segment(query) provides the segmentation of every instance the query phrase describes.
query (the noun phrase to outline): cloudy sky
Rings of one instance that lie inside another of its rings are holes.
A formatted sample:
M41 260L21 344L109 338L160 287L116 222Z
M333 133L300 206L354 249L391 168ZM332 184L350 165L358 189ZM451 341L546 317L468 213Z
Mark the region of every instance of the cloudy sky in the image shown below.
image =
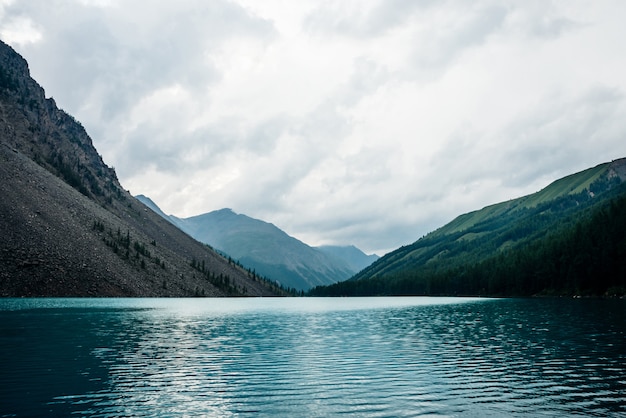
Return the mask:
M349 0L326 1L240 0L181 0L162 2L147 0L0 0L0 37L28 60L32 75L59 106L82 122L108 166L114 166L125 189L151 197L165 212L186 217L226 207L272 223L308 244L353 244L366 251L381 254L415 240L465 212L540 190L556 178L626 155L626 1L509 1Z

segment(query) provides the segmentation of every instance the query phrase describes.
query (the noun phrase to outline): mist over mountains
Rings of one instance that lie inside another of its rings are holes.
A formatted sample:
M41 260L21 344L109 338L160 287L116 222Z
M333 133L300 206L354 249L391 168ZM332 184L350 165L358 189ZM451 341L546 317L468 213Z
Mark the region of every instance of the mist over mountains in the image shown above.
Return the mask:
M149 197L138 195L137 199L196 239L207 244L238 261L245 267L254 269L256 273L278 281L282 286L299 290L307 290L312 287L335 283L349 278L379 258L375 255L367 255L353 246L336 246L312 247L289 235L274 225L242 214L238 214L230 209L223 209L187 218L181 218L165 214Z

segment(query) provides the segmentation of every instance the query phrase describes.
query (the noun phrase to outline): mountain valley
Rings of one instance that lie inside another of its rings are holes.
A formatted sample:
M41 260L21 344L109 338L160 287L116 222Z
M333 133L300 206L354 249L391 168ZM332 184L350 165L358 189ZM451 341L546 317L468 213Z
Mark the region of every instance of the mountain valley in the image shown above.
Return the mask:
M147 196L133 196L121 186L114 169L105 164L82 125L59 107L30 76L27 62L8 45L0 43L0 297L45 296L282 296L304 293L316 296L416 295L543 296L623 296L626 292L626 159L617 159L559 179L536 193L466 213L416 241L380 257L365 254L355 247L312 247L287 234L275 225L224 209L184 219L165 214Z
M282 286L300 291L320 285L325 285L348 279L377 259L376 255L366 255L354 246L338 246L312 247L289 235L274 225L242 214L238 214L230 209L223 209L187 218L180 218L166 214L148 197L140 195L135 197L160 215L199 241L207 244L263 276L279 282Z

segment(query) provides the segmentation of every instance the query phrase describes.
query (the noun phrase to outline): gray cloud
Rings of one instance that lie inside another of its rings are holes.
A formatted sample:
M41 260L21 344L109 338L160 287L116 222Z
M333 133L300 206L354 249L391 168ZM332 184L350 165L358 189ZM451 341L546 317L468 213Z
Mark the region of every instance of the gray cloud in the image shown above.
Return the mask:
M27 15L43 29L43 41L18 48L30 58L32 68L46 68L37 77L42 84L54 87L53 93L63 105L78 110L88 102L98 114L96 118L104 124L118 122L138 100L156 89L174 84L178 84L200 95L210 86L221 79L222 75L208 56L225 42L233 38L268 39L275 33L271 23L251 15L236 4L226 1L186 1L167 6L166 11L156 7L150 2L121 3L111 8L88 7L62 0L35 2L15 2L4 11L8 15ZM106 135L103 126L92 126L98 136Z
M404 23L415 13L421 10L428 9L435 2L428 0L417 1L411 0L392 0L388 1L377 1L370 5L365 2L355 2L325 3L320 5L308 14L305 20L305 27L317 34L326 34L330 33L354 37L373 37L384 33Z
M595 86L575 97L546 97L542 105L529 111L498 131L492 132L481 131L470 126L465 126L447 139L448 143L431 161L431 167L435 172L447 173L441 185L445 189L451 189L456 185L464 184L480 186L494 180L505 189L519 190L540 179L545 187L546 182L589 167L596 164L618 158L624 151L621 141L626 130L626 123L617 116L625 110L624 92L614 88ZM590 160L590 155L595 155L594 159Z
M502 134L511 143L502 158L509 163L512 171L502 179L506 186L517 187L530 182L534 179L542 176L555 178L586 168L591 165L611 160L620 157L619 153L623 151L619 145L622 140L615 132L626 133L626 121L621 121L618 115L625 111L624 92L617 89L601 86L595 86L576 97L558 97L536 109L507 128ZM589 160L590 153L596 156L594 161Z
M367 251L383 252L413 241L464 212L538 190L562 175L626 155L625 91L626 58L620 53L626 7L620 2L597 2L594 8L558 3L481 1L477 2L387 1L324 3L291 3L277 8L269 2L192 1L166 3L113 1L102 7L71 0L10 2L0 9L0 32L30 63L32 74L60 104L84 124L99 151L133 193L147 194L169 213L187 216L225 207L271 222L310 244L354 244Z
M501 27L509 12L507 8L499 4L482 6L469 6L475 3L467 3L468 7L462 7L449 17L442 19L432 26L416 34L416 48L413 53L414 68L419 72L441 71L448 66L467 49L483 44L487 38Z

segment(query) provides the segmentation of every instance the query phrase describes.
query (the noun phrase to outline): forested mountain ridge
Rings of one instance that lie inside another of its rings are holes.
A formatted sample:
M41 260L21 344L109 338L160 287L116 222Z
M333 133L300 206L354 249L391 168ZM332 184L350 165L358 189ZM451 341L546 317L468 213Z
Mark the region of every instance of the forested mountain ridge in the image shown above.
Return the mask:
M58 108L53 99L45 97L45 91L30 76L27 62L9 46L0 41L0 243L0 296L191 296L268 295L284 294L281 290L246 271L190 237L146 208L122 188L113 169L104 163L85 130L73 117Z
M597 192L602 192L604 187L610 187L600 178L605 176L608 181L617 180L622 181L626 180L626 159L621 159L608 163L600 164L595 167L558 179L540 191L527 196L488 206L482 209L459 216L451 222L433 232L433 234L439 236L469 229L478 223L522 209L530 209L544 203L548 203L560 197L581 195L582 199L589 197L594 197Z
M222 209L187 218L180 218L165 214L150 198L140 195L137 199L196 239L209 245L259 274L279 282L282 286L300 291L319 285L331 284L349 278L373 261L372 256L368 257L355 247L337 247L315 248L289 235L274 225L245 215L236 213L230 209Z
M626 159L619 159L557 180L539 192L463 215L412 244L400 248L386 255L348 281L326 288L313 289L312 295L355 295L394 294L527 296L541 294L592 294L623 293L626 288L626 200Z

